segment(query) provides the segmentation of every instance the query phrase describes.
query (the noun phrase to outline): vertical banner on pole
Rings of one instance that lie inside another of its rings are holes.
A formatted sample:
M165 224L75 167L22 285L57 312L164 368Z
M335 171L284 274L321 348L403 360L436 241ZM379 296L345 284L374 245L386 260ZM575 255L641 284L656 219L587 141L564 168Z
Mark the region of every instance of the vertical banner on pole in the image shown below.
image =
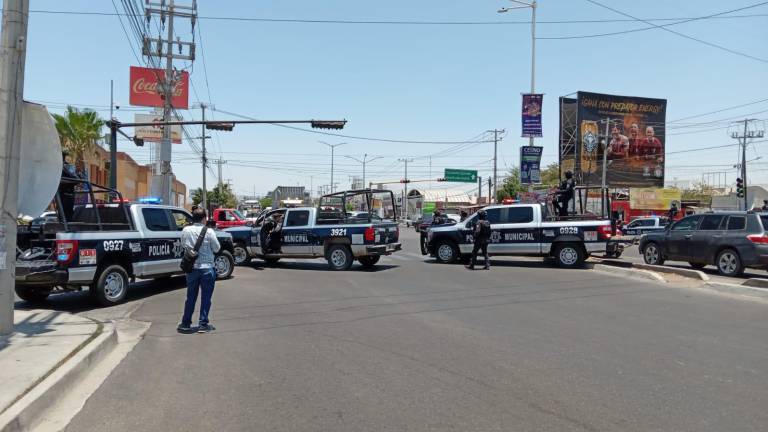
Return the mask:
M535 137L542 137L542 114L543 94L523 94L522 105L522 137L526 137L530 138Z
M520 156L521 163L520 172L520 180L522 184L537 184L541 182L540 167L541 158L543 151L543 147L535 146L522 146Z

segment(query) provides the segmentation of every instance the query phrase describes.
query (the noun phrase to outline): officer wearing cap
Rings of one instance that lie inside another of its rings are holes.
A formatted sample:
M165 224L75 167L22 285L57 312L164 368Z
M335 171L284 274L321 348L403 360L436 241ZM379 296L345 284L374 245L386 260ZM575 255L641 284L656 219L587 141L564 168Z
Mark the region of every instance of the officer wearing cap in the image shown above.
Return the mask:
M569 202L574 198L575 182L573 178L573 173L570 169L565 172L565 180L563 180L557 190L555 198L553 201L553 205L558 212L560 216L567 216L568 214Z

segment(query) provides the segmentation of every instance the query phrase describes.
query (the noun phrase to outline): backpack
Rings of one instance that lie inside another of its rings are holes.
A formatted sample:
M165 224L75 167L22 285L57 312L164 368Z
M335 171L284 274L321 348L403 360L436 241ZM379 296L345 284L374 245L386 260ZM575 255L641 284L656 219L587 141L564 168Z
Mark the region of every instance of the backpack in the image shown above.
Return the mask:
M487 220L483 220L478 222L479 228L478 238L482 240L486 240L490 239L491 235L491 226L490 224Z

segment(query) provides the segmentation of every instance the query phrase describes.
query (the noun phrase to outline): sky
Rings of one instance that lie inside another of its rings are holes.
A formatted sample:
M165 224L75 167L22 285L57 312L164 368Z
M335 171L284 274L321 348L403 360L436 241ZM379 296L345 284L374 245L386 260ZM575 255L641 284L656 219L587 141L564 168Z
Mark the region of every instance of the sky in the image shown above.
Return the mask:
M234 119L233 114L260 119L347 119L343 135L393 140L434 142L421 144L343 138L270 125L238 125L233 132L210 132L209 158L226 160L222 174L238 194L263 194L279 185L317 186L330 183L330 149L319 142L346 143L335 150L334 178L340 188L349 187L350 176L363 174L361 164L345 156L379 158L367 164L367 181L397 181L404 177L402 159L409 158L409 179L441 178L444 168L477 169L482 177L492 173L493 143L445 144L489 138L486 130L505 129L498 151L500 176L519 163L519 147L528 141L520 137L520 94L530 90L531 41L530 8L498 14L497 9L514 4L508 0L437 0L367 2L357 0L231 1L197 0L200 19L195 30L198 57L193 64L177 60L176 67L188 69L193 86L190 102L213 102L215 119ZM726 172L727 183L735 182L739 151L729 122L746 117L758 119L761 127L768 118L768 2L693 0L598 1L604 5L641 19L694 18L760 4L731 14L740 17L704 19L667 27L696 41L658 28L595 38L551 39L546 38L619 32L650 27L586 0L541 0L537 7L536 90L545 94L543 109L544 136L535 143L544 146L543 163L557 161L558 97L581 91L667 99L666 179L701 181L704 172ZM45 103L51 112L61 112L67 104L96 109L104 119L109 116L110 80L114 80L117 119L127 123L146 108L128 106L129 66L147 64L143 57L136 58L137 43L129 28L127 37L117 16L43 13L49 11L124 13L122 0L31 0L24 99ZM191 189L201 186L202 170L199 156L186 141L173 147L173 172ZM215 17L358 21L459 22L507 22L511 24L474 25L354 24L211 19ZM748 163L750 183L768 183L768 157ZM149 162L150 150L121 140L118 147L142 163ZM749 146L747 160L765 156L768 137ZM181 24L178 37L191 40L190 26ZM200 109L181 111L186 119L200 119ZM189 136L200 137L200 127L189 127ZM750 105L702 116L698 115L746 104ZM215 164L207 183L216 182ZM653 21L656 26L674 21ZM476 186L456 184L468 190Z

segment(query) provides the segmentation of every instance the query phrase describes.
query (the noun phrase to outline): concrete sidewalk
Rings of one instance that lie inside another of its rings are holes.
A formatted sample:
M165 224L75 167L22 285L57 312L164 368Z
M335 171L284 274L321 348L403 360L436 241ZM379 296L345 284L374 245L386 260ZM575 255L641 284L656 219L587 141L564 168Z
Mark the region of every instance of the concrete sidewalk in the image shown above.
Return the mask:
M63 312L46 310L15 310L15 333L0 338L0 381L2 388L0 395L0 431L26 430L34 426L35 419L57 399L64 388L88 370L84 365L115 345L114 326L97 322L87 318Z

